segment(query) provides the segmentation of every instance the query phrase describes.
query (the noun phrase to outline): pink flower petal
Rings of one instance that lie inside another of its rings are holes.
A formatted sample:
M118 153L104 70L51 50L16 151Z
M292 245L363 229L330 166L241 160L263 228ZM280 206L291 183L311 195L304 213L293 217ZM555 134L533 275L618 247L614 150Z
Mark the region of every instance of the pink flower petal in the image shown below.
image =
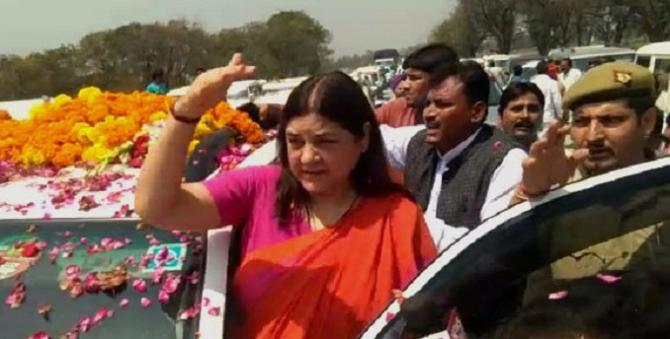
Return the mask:
M387 312L385 318L386 322L390 322L395 316L395 313L391 312Z
M124 259L124 263L127 265L133 265L135 262L135 258L133 256L129 256Z
M205 307L209 307L209 306L211 302L210 298L206 297L205 296L202 300L202 306Z
M145 297L142 297L140 301L142 307L147 308L150 306L151 306L151 300Z
M169 302L170 295L166 292L162 290L161 290L158 295L158 300L161 304L165 304Z
M70 293L69 293L72 298L76 298L83 294L84 289L83 288L82 284L78 283L75 283L70 290Z
M161 244L160 243L157 239L153 238L152 237L149 241L149 244L153 246L157 246Z
M30 336L28 339L49 339L50 337L46 331L38 331Z
M46 213L44 214L42 219L45 220L50 220L52 218L51 215L52 214Z
M605 274L597 274L597 276L596 277L603 282L607 284L612 284L622 280L622 277L618 276L611 275Z
M219 307L213 307L208 310L208 314L211 316L218 317L221 315L221 308Z
M548 299L551 300L559 300L564 299L568 296L568 292L566 291L560 291L556 292L549 294Z
M152 277L151 279L153 284L160 284L163 278L165 271L162 269L157 269L152 273Z
M119 303L119 306L122 307L122 308L127 306L129 302L130 301L126 298L122 299Z
M142 279L135 279L132 284L133 288L139 293L145 293L147 290L147 286L146 282Z
M85 237L81 237L80 240L80 244L86 245L87 243L88 245L88 239Z
M47 247L47 243L44 241L39 241L35 243L36 248L41 251L45 249Z
M182 231L177 230L173 230L172 232L171 230L171 234L177 237L180 237L182 235Z
M71 258L73 255L73 253L71 252L63 252L62 254L62 258Z
M180 316L180 320L186 320L194 318L199 313L199 309L194 307L193 307L185 309Z
M178 276L174 276L173 274L169 274L166 280L161 289L161 290L166 292L170 294L174 293L178 288L181 282L181 278Z
M81 273L81 268L77 265L69 265L65 267L66 278L67 276L68 280L72 280L76 278L78 278Z
M96 313L92 319L91 323L94 325L98 324L98 323L107 318L108 311L107 310L103 308L96 312Z
M196 285L197 285L200 280L200 275L198 271L194 271L192 274L187 277L187 279L191 284Z
M70 231L65 231L64 234L65 237L70 238L72 236L72 232Z
M91 323L91 319L89 316L85 316L80 320L79 325L79 329L83 332L85 333L88 332L92 324Z
M100 244L103 248L108 249L112 246L113 240L112 238L107 237L100 239Z

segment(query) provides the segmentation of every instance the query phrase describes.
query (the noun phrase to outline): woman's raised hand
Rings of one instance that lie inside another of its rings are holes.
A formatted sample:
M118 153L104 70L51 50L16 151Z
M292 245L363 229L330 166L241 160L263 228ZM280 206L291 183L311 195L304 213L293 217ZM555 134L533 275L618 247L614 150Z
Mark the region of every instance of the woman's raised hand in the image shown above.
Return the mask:
M235 53L227 66L220 67L211 69L199 75L193 82L186 94L178 99L173 109L176 116L188 118L198 118L204 114L208 109L212 108L221 101L226 99L227 92L232 83L236 81L249 78L254 76L256 70L255 66L245 64L240 53Z

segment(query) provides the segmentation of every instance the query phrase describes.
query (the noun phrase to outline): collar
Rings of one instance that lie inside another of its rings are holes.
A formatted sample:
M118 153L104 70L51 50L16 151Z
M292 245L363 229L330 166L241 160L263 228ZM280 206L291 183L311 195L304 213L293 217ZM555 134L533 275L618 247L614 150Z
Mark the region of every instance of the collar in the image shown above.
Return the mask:
M439 151L437 151L438 155L443 163L448 163L458 156L471 144L483 128L480 127L472 134L466 139L453 148L444 154L442 156Z

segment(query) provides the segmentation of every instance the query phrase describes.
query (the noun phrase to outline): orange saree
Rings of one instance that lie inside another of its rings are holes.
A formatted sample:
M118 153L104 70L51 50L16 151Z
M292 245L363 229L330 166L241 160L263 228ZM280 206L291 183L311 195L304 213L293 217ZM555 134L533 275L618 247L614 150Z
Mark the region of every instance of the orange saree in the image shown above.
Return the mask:
M232 338L354 338L392 301L392 289L403 289L418 272L436 256L436 250L424 221L420 208L413 202L399 194L380 198L364 198L335 226L250 252L243 260L234 278L231 291L237 307L228 311L233 313Z

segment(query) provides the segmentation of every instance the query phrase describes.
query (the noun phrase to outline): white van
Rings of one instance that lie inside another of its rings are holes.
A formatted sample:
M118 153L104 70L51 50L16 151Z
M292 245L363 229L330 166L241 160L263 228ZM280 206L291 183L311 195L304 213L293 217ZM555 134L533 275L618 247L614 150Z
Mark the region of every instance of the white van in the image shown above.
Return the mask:
M670 41L665 42L653 43L652 44L646 45L637 50L635 62L639 65L646 67L655 74L665 74L670 73Z
M558 60L568 57L573 61L573 67L585 72L593 65L613 61L633 61L635 57L635 50L627 48L614 47L602 45L595 45L591 46L584 46L568 48L563 48L551 50L548 54L549 59Z
M665 114L670 113L670 89L670 77L668 76L670 73L670 41L648 44L638 49L635 62L639 65L646 67L656 76L658 80L664 83L659 84L660 90L659 97L656 103L658 108L662 110Z

